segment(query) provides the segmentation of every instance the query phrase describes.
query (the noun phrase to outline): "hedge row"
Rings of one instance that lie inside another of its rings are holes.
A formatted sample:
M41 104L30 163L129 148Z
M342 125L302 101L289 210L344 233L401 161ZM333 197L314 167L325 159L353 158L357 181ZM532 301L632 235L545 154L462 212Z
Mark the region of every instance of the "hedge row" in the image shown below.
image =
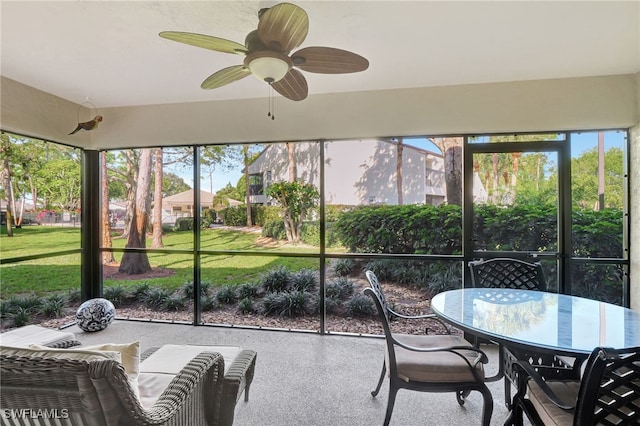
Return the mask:
M336 237L353 253L383 253L460 254L462 250L462 215L460 207L448 205L433 206L417 205L398 206L366 206L342 213L335 225ZM555 206L532 204L522 206L502 207L491 205L480 205L475 208L473 238L475 247L481 250L498 251L524 251L557 250L557 210ZM620 209L606 209L599 211L580 210L573 213L573 255L583 257L622 257L622 224L623 214Z

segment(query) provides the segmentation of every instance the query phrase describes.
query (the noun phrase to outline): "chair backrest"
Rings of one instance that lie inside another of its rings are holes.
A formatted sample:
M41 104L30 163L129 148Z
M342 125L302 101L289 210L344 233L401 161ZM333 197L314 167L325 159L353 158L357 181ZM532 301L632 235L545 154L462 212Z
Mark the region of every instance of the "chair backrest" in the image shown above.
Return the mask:
M383 292L376 275L373 271L367 270L365 274L372 288L375 289L378 294L384 311L388 314L388 309L389 307Z
M0 385L2 389L0 396L0 408L7 411L3 414L20 418L21 414L20 409L27 409L32 411L41 410L42 415L55 418L59 425L109 425L121 423L123 414L129 411L124 406L137 400L130 388L122 365L116 361L107 359L90 361L66 359L29 357L10 355L1 355L0 360Z
M468 265L470 269L473 287L496 288L506 288L528 290L546 290L546 285L544 275L541 264L538 262L531 263L519 259L505 258L494 258L494 259L471 261Z
M372 298L382 325L384 330L386 345L386 349L387 365L391 376L395 378L396 370L396 362L395 351L388 314L387 303L381 288L375 275L372 271L366 271L366 276L370 284L370 287L365 289L364 293Z
M598 347L594 350L587 361L577 400L574 417L574 425L623 425L640 424L640 347L618 350Z

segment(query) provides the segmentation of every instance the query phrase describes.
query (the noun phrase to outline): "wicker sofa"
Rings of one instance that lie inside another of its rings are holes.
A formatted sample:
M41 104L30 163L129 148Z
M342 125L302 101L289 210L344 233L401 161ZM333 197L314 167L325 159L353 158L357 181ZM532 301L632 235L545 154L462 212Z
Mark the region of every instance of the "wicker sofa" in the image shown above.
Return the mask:
M234 347L204 347L168 345L158 348L151 348L139 356L139 347L135 345L137 365L115 356L108 344L105 351L97 351L93 348L53 349L42 347L0 347L0 424L38 424L48 418L65 425L201 425L232 426L236 403L243 391L247 400L255 366L256 352ZM182 360L171 354L171 349L183 352ZM158 370L158 365L171 367L168 371ZM135 369L135 383L131 378ZM225 356L228 364L225 370Z

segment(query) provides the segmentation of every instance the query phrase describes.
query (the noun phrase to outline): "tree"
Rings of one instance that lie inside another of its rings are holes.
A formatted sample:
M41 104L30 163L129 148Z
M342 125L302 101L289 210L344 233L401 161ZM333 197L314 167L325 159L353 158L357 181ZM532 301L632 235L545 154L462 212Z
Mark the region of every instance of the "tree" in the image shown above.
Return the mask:
M183 178L174 173L163 171L162 186L162 196L165 197L183 192L189 190L191 187L185 182ZM167 165L166 161L163 165ZM163 153L163 159L164 157L164 151Z
M598 178L598 171L599 163L597 146L584 152L578 157L572 159L572 197L574 205L584 208L595 209L599 209ZM619 148L614 147L605 151L604 158L605 173L604 192L605 196L604 201L605 208L615 207L622 208L624 196L623 187L624 176L623 169L623 151Z
M268 196L278 200L283 210L283 217L287 239L291 243L295 244L299 243L302 224L303 219L307 212L317 204L319 200L319 194L315 186L294 181L295 182L277 182L268 187L266 191Z
M163 152L162 148L157 148L155 151L155 168L154 191L153 222L153 231L152 248L160 248L164 247L162 239L162 210L163 188Z
M403 148L404 146L402 138L399 138L397 142L396 175L397 193L398 201L397 205L403 205L403 171L402 167L403 159Z
M244 183L244 177L241 177L238 181L237 186L233 186L230 182L224 187L218 190L215 195L220 197L229 198L234 200L241 201L244 199L245 184Z
M450 137L448 138L438 138L428 139L440 149L444 156L446 190L447 204L462 206L462 150L463 138L459 137Z
M0 136L0 152L2 163L1 175L2 191L0 196L8 201L6 208L6 216L7 236L13 237L12 210L11 200L13 199L12 191L10 163L9 158L11 149L11 145L7 134L3 133Z
M63 211L74 211L80 209L81 205L81 186L80 165L78 161L70 158L57 158L46 162L38 172L38 186L40 189L39 193L46 199L47 205Z
M247 222L246 223L247 226L252 226L251 204L250 199L251 194L249 182L249 166L250 162L249 149L249 145L245 144L243 147L244 172L244 176L246 184L245 193L245 201Z
M150 201L152 149L146 148L140 150L137 178L134 187L134 200L128 234L126 248L146 248L146 234ZM148 259L147 253L143 251L124 252L119 269L119 272L131 275L145 273L151 271L151 267Z
M287 142L286 145L288 156L289 182L294 182L297 178L297 168L295 158L295 144L291 142Z
M102 230L102 244L104 248L112 248L111 227L111 221L109 215L109 201L108 184L107 161L107 152L102 152L100 156L101 166L101 196ZM112 252L108 251L103 251L102 255L103 259L103 263L109 264L111 263L115 263L115 258Z

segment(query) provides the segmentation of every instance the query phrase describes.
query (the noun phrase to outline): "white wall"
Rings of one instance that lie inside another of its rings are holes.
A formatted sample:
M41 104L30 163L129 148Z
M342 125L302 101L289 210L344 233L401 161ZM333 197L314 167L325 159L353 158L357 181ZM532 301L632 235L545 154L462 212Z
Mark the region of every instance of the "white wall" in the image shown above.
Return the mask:
M77 107L65 101L3 77L1 81L1 129L92 149L207 143L353 139L399 136L521 131L576 130L629 127L636 124L636 92L634 75L611 76L452 86L319 95L313 95L300 103L276 97L278 116L274 122L264 115L265 99L257 99L112 108L100 110L105 119L96 132L66 135L77 123Z
M343 204L350 205L369 204L371 198L375 204L398 204L396 173L397 146L393 143L377 140L350 140L329 142L325 143L325 195L327 204ZM403 200L404 204L425 203L425 153L405 146L403 153ZM287 153L285 144L273 144L248 168L251 174L261 172L272 171L272 181L288 180ZM297 171L299 180L319 186L319 144L302 142L295 144ZM436 169L442 162L441 158L433 157Z

